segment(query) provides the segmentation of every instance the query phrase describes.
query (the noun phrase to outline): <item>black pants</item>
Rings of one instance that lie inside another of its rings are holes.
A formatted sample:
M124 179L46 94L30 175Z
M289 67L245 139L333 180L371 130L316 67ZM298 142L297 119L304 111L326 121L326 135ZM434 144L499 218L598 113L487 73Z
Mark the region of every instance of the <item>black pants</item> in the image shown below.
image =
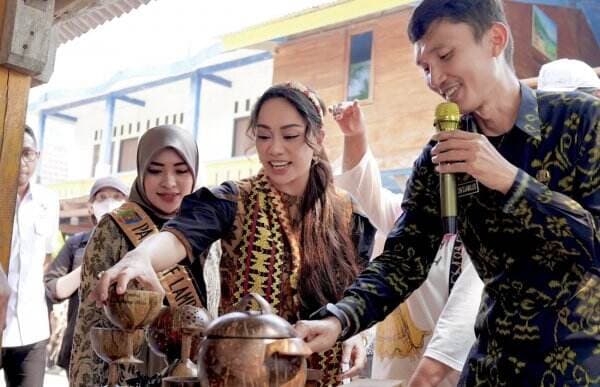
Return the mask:
M43 387L43 384L47 354L46 347L48 340L44 340L27 346L2 348L2 366L4 370L4 376L7 387Z

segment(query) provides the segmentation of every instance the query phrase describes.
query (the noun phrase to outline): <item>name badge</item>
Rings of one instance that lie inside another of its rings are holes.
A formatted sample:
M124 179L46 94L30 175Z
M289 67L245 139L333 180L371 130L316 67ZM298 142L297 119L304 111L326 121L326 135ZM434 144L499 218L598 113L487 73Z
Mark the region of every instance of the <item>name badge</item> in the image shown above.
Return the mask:
M473 179L466 181L457 185L457 193L458 197L464 197L479 193L479 188L478 181L474 179Z

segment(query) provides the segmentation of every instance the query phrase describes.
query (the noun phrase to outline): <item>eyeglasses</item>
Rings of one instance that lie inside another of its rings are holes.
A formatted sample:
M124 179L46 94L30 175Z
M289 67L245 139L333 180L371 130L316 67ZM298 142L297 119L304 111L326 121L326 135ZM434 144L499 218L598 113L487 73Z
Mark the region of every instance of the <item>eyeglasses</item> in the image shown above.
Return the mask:
M32 162L36 160L38 158L39 152L35 150L29 149L24 149L21 154L21 159L27 162Z

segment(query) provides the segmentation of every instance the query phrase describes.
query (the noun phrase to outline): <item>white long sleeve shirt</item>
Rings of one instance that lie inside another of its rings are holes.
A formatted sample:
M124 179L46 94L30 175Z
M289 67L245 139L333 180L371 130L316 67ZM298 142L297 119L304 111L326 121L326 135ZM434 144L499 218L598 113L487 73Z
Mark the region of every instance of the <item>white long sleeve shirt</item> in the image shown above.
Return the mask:
M59 204L57 194L39 185L31 183L29 189L16 208L15 213L9 265L8 276L8 282L11 292L8 303L6 318L6 327L3 333L2 347L18 347L33 344L49 338L50 333L48 315L43 277L46 254L52 253L59 222Z
M483 286L467 254L463 251L462 271L449 296L449 280L450 260L449 256L434 263L425 282L405 301L411 319L420 332L428 332L423 347L418 350L418 354L386 356L381 358L376 350L371 377L385 379L401 379L407 382L414 372L422 356L434 359L458 371L462 368L475 338L474 333L474 324L480 303ZM336 184L350 193L380 234L388 235L402 211L401 206L402 198L382 187L379 168L369 149L357 166L335 178ZM456 384L455 380L445 379L439 386L451 386ZM400 318L400 306L387 319ZM381 252L381 245L378 251L374 251L374 258Z

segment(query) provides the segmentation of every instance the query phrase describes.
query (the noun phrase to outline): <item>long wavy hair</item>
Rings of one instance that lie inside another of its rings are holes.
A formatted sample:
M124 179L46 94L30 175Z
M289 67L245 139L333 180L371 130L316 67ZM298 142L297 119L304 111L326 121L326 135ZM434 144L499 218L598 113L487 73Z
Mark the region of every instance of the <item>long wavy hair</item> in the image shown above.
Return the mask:
M300 252L302 261L298 285L299 296L304 308L310 308L311 301L315 300L321 305L339 300L344 290L355 278L359 271L357 261L357 252L351 238L351 224L345 215L344 209L333 205L337 194L334 187L332 169L324 148L315 142L323 128L323 119L321 112L325 113L325 106L321 99L311 90L297 83L273 85L257 101L251 113L248 131L248 135L255 139L258 116L264 102L274 98L282 98L292 105L304 119L306 123L304 138L307 145L313 149L315 153L310 169L308 183L299 203L300 219Z

